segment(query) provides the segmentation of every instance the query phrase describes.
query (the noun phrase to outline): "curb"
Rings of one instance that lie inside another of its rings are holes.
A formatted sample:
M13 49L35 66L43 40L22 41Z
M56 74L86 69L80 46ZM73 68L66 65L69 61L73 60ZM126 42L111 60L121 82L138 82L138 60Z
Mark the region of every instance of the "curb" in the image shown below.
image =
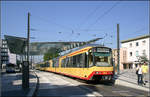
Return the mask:
M115 85L120 85L132 88L145 91L149 91L149 88L143 87L133 83L131 83L121 79L117 79L116 81L118 82L115 82ZM137 86L132 86L135 85ZM119 81L120 81L120 82L119 83ZM128 84L130 85L127 85Z
M132 84L137 85L136 83L132 82L122 79L118 78L118 80L126 81L127 82ZM145 86L140 86L148 89L149 89L149 87Z
M39 88L39 78L35 72L34 70L34 72L37 78L37 82L35 90L32 96L33 97L35 97Z
M39 78L35 72L36 71L33 71L35 75L37 80L36 79L36 83L35 87L31 88L30 87L30 91L27 96L28 97L34 97L35 96L39 86Z

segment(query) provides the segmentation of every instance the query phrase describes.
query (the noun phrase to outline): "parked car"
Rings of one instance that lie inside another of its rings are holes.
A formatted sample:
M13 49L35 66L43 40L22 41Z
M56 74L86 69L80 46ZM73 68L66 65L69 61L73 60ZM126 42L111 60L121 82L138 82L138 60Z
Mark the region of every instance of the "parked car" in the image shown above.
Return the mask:
M15 65L10 63L8 64L6 64L6 72L9 73L15 73Z

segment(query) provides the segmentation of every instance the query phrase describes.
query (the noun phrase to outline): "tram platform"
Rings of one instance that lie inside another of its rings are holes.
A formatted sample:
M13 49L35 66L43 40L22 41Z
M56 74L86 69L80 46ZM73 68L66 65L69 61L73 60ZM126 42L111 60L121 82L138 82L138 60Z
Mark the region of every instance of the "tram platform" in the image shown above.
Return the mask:
M36 89L37 82L37 78L35 73L32 71L30 71L30 77L29 75L30 80L29 78L30 84L29 83L30 88L27 90L23 90L22 87L22 73L3 73L1 76L1 96L4 97L14 96L19 97L29 97L33 96Z
M116 79L117 79L115 84L119 85L123 85L124 86L138 89L142 90L149 91L149 79L147 84L146 82L146 85L138 85L137 82L137 76L135 72L135 69L126 69L128 70L124 70L120 71L120 74L118 75L116 75ZM148 78L149 76L150 75L145 76Z

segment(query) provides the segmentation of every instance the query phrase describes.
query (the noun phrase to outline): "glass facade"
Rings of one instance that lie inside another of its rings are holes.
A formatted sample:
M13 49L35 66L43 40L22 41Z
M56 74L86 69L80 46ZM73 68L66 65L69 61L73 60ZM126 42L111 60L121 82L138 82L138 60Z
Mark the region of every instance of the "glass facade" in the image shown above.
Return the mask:
M6 40L2 40L2 44L1 53L1 64L7 64L9 61L8 53L8 49Z

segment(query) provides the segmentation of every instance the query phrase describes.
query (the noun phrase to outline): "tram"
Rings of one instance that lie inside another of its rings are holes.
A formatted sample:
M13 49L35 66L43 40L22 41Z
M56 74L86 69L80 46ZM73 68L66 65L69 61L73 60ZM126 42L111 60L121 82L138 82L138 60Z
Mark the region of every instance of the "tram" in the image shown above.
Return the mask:
M99 45L93 44L89 44L75 49L70 51L70 52L65 53L65 54L58 57L54 59L48 61L41 65L40 70L43 70L53 72L64 75L68 76L85 80L95 80L100 81L100 80L113 82L113 78L114 72L112 56L112 52L111 48L106 47ZM45 65L46 64L48 65Z

